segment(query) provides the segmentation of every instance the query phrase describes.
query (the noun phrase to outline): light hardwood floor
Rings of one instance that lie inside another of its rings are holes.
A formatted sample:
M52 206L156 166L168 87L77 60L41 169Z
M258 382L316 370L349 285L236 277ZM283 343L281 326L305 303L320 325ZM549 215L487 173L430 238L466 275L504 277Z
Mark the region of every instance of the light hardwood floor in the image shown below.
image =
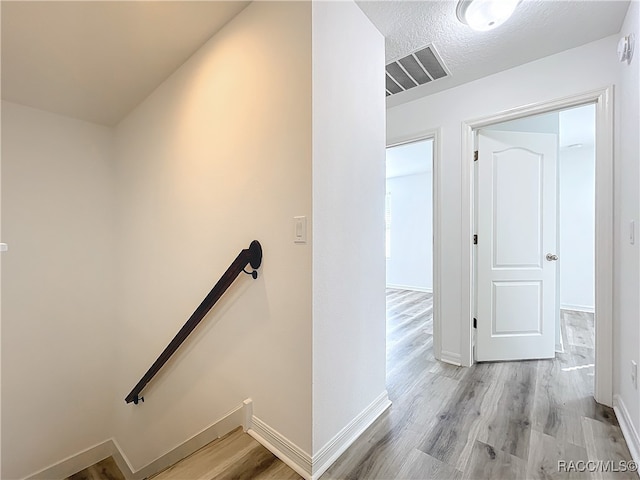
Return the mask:
M358 439L321 478L325 480L344 479L426 480L431 479L511 480L528 479L639 479L632 473L560 472L557 461L572 462L598 460L617 462L631 458L612 409L595 403L592 396L594 352L593 315L562 311L562 330L565 352L550 360L477 364L470 368L461 368L438 362L433 358L432 295L391 289L387 293L387 386L393 406ZM156 476L153 480L296 479L302 478L241 430L237 430L212 443ZM87 476L70 477L75 480L113 477L95 476L90 472Z
M224 437L206 446L164 471L154 476L153 480L264 480L298 480L303 478L276 457L254 439L239 428Z
M437 362L433 357L432 302L430 294L398 290L387 290L387 386L393 406L353 444L322 477L322 479L507 479L639 479L634 472L559 472L559 460L582 469L580 461L599 460L616 462L631 458L612 409L598 404L593 399L594 344L592 315L573 312L562 312L565 351L552 360L476 364L468 369Z
M65 479L66 480L125 480L124 476L114 461L113 457L109 457Z

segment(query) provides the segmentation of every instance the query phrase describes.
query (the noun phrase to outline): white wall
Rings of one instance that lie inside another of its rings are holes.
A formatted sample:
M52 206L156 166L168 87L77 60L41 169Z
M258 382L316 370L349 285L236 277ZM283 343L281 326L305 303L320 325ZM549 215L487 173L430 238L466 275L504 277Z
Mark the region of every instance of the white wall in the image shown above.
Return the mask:
M313 454L321 450L330 440L385 391L385 299L384 228L385 156L384 120L384 39L353 2L313 2L313 237Z
M108 438L114 368L115 312L113 301L114 273L114 243L113 228L114 198L111 131L107 128L2 101L2 241L10 244L10 250L2 255L2 438L2 479L13 479L23 477Z
M461 356L463 349L468 350L468 345L461 345L461 328L468 328L469 319L460 311L461 285L461 226L458 220L461 216L461 140L460 125L462 121L471 120L521 106L584 92L617 83L619 69L615 53L617 37L613 36L527 64L476 81L411 102L387 109L387 142L428 130L441 128L442 140L441 192L442 238L441 261L442 283L441 314L443 319L442 332L442 350Z
M114 435L137 470L200 431L250 396L254 402L254 414L305 451L311 453L311 246L293 243L293 216L311 214L311 4L304 2L255 2L244 10L181 67L116 128L120 279L117 301L120 311L118 366L114 404ZM124 397L168 343L243 247L255 238L261 242L265 255L258 280L242 275L175 356L144 392L145 404L125 405Z
M635 34L635 51L631 65L618 63L617 70L620 76L619 88L616 93L617 131L616 166L616 194L615 198L616 210L614 220L615 235L614 254L615 273L614 280L614 317L616 321L614 332L614 392L619 395L618 401L623 403L635 427L636 435L640 430L640 397L630 380L630 360L640 363L640 280L639 276L640 264L638 229L640 217L640 198L639 194L640 178L638 163L640 148L640 138L638 134L640 130L640 64L638 40L640 33L640 3L633 1L630 5L625 21L621 30L621 35ZM635 222L636 242L632 245L629 240L629 226L631 221ZM636 438L636 450L640 445L640 439Z
M391 199L390 257L386 260L386 282L388 287L404 288L428 291L433 291L433 249L432 244L433 226L432 170L424 173L387 178L386 185L386 190Z
M384 40L354 3L313 5L305 2L253 2L112 130L9 104L3 106L3 231L12 248L3 265L3 439L3 478L24 477L113 436L136 471L216 421L248 397L253 397L254 414L305 453L314 453L385 392L384 223ZM167 344L238 253L255 238L263 244L264 257L258 281L243 275L145 391L145 403L125 405L124 397ZM309 215L309 242L303 246L293 243L293 216ZM377 79L370 83L345 83L345 60L356 53L360 61L350 63L349 75Z
M559 238L560 308L588 311L594 311L595 303L595 234L595 145L585 145L583 147L570 149L561 148L559 152Z
M384 40L354 3L256 2L245 9L113 130L10 104L3 104L3 231L12 251L3 259L3 439L3 479L24 477L113 436L136 471L224 416L249 396L253 399L254 414L309 456L316 452L377 399L385 396L384 233ZM126 405L123 398L160 353L238 253L254 239L261 241L265 254L257 281L241 276L175 356L145 390L145 403ZM293 216L309 215L308 244L293 244ZM377 79L364 85L344 80L361 75ZM345 77L345 60L358 56Z

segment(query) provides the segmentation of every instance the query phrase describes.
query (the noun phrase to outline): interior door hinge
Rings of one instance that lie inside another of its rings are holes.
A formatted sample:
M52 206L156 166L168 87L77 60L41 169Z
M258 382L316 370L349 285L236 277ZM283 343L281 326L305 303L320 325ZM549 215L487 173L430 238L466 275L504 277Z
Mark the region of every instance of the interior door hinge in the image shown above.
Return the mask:
M473 318L473 328L477 328L477 318Z
M477 245L478 241L478 236L479 235L475 234L473 236L473 244L476 245Z
M473 159L474 161L478 161L478 151L476 151L478 150L474 151L474 155Z

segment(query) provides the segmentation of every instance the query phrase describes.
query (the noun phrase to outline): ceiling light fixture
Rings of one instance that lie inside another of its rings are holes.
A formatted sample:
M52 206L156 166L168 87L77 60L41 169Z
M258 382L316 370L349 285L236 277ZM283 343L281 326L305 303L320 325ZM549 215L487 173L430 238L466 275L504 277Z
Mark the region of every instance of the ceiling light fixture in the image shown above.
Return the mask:
M520 0L459 0L456 11L457 18L463 23L475 30L480 31L485 31L493 29L497 27L503 23L511 16Z

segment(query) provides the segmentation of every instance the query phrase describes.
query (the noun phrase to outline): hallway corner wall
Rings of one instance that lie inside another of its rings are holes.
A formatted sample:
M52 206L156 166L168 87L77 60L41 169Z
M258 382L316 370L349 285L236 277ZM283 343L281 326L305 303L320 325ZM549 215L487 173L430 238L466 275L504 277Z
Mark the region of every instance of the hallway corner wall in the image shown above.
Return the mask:
M385 152L384 123L384 39L354 2L313 2L313 318L313 455L315 460L339 434L382 396L386 399L385 378L385 275L384 232ZM314 476L320 473L314 464ZM387 407L385 400L377 404Z
M631 382L631 360L640 363L640 256L639 248L640 206L640 172L638 161L640 150L640 86L640 62L638 45L640 33L640 3L632 0L619 36L635 34L635 47L632 62L617 63L620 81L616 94L615 104L616 110L615 193L616 215L614 221L614 318L616 322L614 330L614 399L623 405L629 416L627 420L635 429L635 440L627 439L631 449L635 445L635 460L640 462L640 397L638 387ZM630 233L632 220L635 225L635 242L631 244Z
M2 457L2 478L22 478L108 438L115 365L115 308L113 302L115 276L114 231L115 192L112 158L112 129L13 103L2 101L2 220L3 242L9 243L9 251L2 253Z

